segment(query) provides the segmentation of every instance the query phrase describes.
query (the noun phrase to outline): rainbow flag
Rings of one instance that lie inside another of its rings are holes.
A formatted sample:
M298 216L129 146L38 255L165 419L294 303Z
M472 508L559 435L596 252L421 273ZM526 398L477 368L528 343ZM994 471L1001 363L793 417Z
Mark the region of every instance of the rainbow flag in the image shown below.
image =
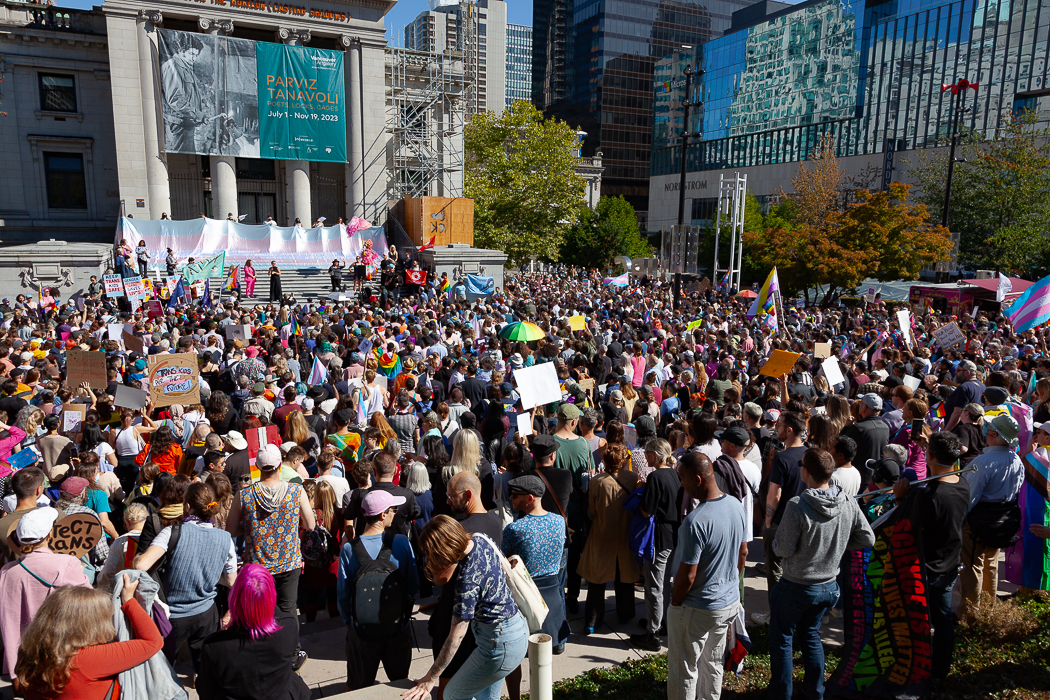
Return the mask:
M452 295L452 286L449 278L447 276L443 278L440 290L449 297L453 296Z
M935 407L930 412L932 417L943 420L947 417L946 408L943 401Z
M224 287L225 290L233 290L237 289L239 285L238 280L238 266L232 265L230 268Z
M401 373L401 361L399 356L395 354L385 353L380 354L379 350L377 347L374 352L378 365L378 371L386 377L395 377Z
M1013 546L1005 550L1005 577L1009 582L1039 590L1050 589L1050 540L1038 537L1029 530L1029 524L1050 525L1050 459L1044 449L1037 449L1025 457L1025 478L1018 500L1022 515L1021 539Z
M293 313L290 317L290 321L289 325L291 326L290 336L302 336L302 330L297 318Z
M1020 333L1036 327L1050 320L1050 275L1032 285L1003 312L1008 315L1016 333Z

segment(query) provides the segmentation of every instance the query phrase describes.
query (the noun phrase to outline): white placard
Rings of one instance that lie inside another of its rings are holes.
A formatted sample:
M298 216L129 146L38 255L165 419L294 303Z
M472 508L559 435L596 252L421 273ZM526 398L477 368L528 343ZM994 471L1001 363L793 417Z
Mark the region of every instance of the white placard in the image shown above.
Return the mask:
M934 330L933 334L938 343L942 348L947 349L952 347L957 344L966 342L966 338L956 322L952 321L944 326Z
M905 309L896 311L897 320L904 338L909 348L913 347L911 327L910 312Z
M523 409L527 410L539 405L560 402L562 397L556 370L553 361L541 364L522 368L513 372Z
M845 382L845 379L841 372L837 358L830 357L825 359L821 366L831 388L833 388L837 385Z
M517 427L518 435L525 437L533 434L532 424L533 425L531 413L525 412L517 414Z
M914 391L918 389L922 383L920 379L909 375L905 375L902 379L904 384Z
M108 324L107 329L109 339L112 340L123 341L124 324Z

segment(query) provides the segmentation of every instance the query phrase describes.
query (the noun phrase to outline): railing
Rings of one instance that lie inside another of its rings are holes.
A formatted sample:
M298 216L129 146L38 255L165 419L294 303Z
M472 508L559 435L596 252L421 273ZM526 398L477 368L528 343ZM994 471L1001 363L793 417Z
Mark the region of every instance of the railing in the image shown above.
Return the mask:
M58 30L71 30L75 28L73 18L73 14L56 8L43 8L32 10L33 20L29 26Z

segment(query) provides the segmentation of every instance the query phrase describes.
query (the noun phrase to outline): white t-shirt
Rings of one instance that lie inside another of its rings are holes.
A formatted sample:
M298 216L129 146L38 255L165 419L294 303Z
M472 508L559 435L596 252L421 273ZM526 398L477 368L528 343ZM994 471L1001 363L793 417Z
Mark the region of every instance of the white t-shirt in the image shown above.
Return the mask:
M117 457L126 456L137 456L141 450L141 442L133 427L126 429L116 429L117 435L115 441Z
M222 573L233 574L237 573L237 558L235 545L231 537L229 550ZM150 546L157 546L161 548L166 552L171 535L172 527L168 525L155 537ZM182 525L182 527L194 526L208 528L213 528L212 524L199 522L187 522Z
M109 455L114 454L114 448L105 442L102 442L93 449L92 451L99 456L99 472L110 472L114 468L107 458Z
M342 503L344 495L351 490L349 482L344 478L331 474L327 474L322 476L317 477L315 481L326 481L331 485L336 495L336 503Z
M858 470L851 465L849 467L837 468L831 477L830 482L833 485L838 485L848 497L855 497L859 492L861 485L861 476Z

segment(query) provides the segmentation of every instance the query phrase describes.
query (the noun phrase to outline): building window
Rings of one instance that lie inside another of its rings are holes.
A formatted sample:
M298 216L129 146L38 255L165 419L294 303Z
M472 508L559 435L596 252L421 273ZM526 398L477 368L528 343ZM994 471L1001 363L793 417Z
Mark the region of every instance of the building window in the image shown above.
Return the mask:
M54 209L72 209L87 210L86 187L83 156L81 154L44 152L44 164L47 183L48 207Z
M77 103L74 77L70 75L41 74L39 76L40 101L41 111L77 112Z

